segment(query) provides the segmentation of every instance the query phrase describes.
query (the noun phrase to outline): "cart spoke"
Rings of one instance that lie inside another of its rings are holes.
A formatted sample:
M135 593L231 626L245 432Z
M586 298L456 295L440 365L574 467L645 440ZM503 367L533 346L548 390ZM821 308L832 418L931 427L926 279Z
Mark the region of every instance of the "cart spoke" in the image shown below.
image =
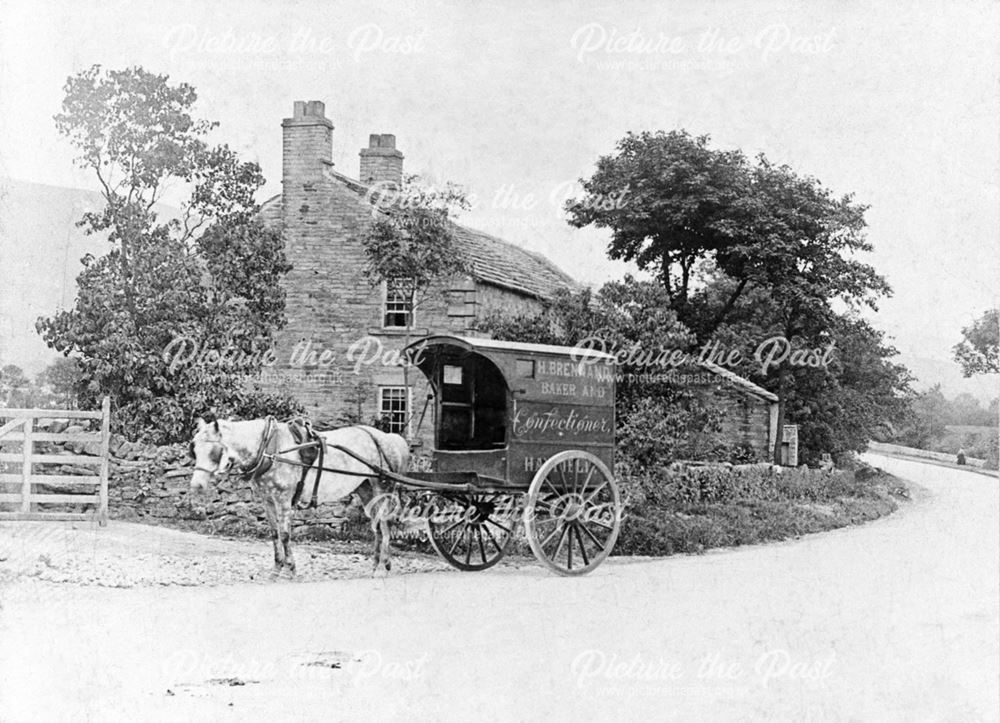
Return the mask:
M597 546L598 550L604 549L604 545L585 524L581 524L580 527L590 538Z
M466 530L469 534L469 540L465 550L465 564L468 565L470 564L471 555L472 551L472 543L471 536L472 536L470 527L467 527Z
M589 506L598 493L608 485L608 481L606 478L605 481L599 486L595 490L584 502L584 506Z
M573 533L574 529L572 522L571 524L567 526L568 531L567 562L568 569L572 570L573 566L573 551L574 537Z
M486 534L496 549L498 553L502 553L503 549L498 543L493 534L490 532L489 528L484 525L482 529Z
M487 562L487 558L482 536L482 525L476 527L476 534L478 545L482 561L484 565Z
M580 547L581 554L584 562L584 566L589 565L589 559L587 555L583 538L579 530L580 526L579 524L573 527L573 531L576 534Z
M466 521L463 519L459 519L444 530L443 529L442 536L446 535L453 529Z
M541 542L541 547L544 548L556 533L560 531L566 529L560 520L559 523L555 529Z
M511 529L498 522L490 516L487 521L503 530L509 535L513 534L512 533Z
M558 560L566 534L567 526L560 527L561 532L555 552L555 553L552 557L553 560Z
M461 534L457 534L449 550L449 556L453 556L457 547L459 542L464 534L464 528Z

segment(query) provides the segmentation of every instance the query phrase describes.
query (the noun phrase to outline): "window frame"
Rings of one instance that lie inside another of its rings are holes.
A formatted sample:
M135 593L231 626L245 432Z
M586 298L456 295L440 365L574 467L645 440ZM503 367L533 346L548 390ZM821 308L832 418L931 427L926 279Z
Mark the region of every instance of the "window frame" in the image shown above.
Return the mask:
M412 407L412 391L409 387L397 385L378 386L377 402L378 404L378 417L380 420L389 417L392 424L391 418L394 413L399 413L385 409L386 391L399 392L403 392L402 398L404 405L402 410L403 418L403 426L401 430L393 432L409 438L410 432L410 411Z
M416 319L414 305L410 299L408 302L405 298L399 301L392 302L401 306L403 310L390 311L390 292L394 283L393 280L387 280L382 283L381 328L385 329L394 330L404 330L408 328L412 328L416 326ZM397 325L388 323L390 314L395 315L408 315L409 319L409 324Z

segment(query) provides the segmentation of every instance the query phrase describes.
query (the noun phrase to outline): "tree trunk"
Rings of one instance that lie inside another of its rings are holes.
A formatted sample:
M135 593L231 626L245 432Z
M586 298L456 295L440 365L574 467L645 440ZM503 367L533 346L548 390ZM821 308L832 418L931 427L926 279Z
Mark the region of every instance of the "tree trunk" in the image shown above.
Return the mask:
M739 283L733 293L732 293L723 307L717 314L713 320L709 329L703 330L706 336L714 333L722 323L728 313L730 312L747 285L749 279L743 278Z
M787 398L790 387L790 375L786 367L783 365L779 372L778 409L775 438L773 452L773 463L780 465L783 437L783 427L785 423L786 415Z

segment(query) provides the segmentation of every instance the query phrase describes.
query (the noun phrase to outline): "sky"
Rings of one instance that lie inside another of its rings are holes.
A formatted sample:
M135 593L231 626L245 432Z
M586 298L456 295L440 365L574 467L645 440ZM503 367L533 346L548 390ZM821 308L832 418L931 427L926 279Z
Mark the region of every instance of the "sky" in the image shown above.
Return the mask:
M372 132L395 133L408 172L463 184L476 203L461 221L547 255L578 280L597 285L635 269L606 258L607 231L569 227L561 203L627 131L683 129L710 136L715 147L762 153L870 206L867 218L874 252L869 259L896 291L871 319L887 333L924 386L942 380L947 391L995 394L997 377L962 380L949 352L966 326L1000 296L1000 4L993 2L722 2L383 2L375 4L334 2L7 2L0 14L0 177L92 189L95 180L72 166L73 150L56 132L51 116L58 112L66 77L97 63L112 69L136 64L196 86L200 116L220 121L215 137L260 163L268 180L262 198L280 192L281 119L290 115L294 100L323 100L334 127L334 163L346 175L357 175L359 150Z

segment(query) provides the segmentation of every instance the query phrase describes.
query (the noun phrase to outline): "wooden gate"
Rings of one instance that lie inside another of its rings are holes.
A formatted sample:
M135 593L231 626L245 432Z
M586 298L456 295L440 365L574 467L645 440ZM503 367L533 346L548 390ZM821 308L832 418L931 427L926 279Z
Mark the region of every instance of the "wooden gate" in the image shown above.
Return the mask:
M108 513L108 491L110 424L110 399L105 397L100 411L45 409L0 409L0 520L88 520L92 514L85 511L66 511L67 506L79 510L89 507L95 510L100 525L106 525ZM100 420L100 431L88 431L72 433L43 431L36 422L41 419ZM68 453L50 454L36 452L35 445L40 442L78 442L97 446L100 454L90 455ZM44 465L77 468L70 473L60 470L55 475L37 466ZM7 451L12 443L20 443L20 451ZM76 470L83 469L95 469L93 475Z

